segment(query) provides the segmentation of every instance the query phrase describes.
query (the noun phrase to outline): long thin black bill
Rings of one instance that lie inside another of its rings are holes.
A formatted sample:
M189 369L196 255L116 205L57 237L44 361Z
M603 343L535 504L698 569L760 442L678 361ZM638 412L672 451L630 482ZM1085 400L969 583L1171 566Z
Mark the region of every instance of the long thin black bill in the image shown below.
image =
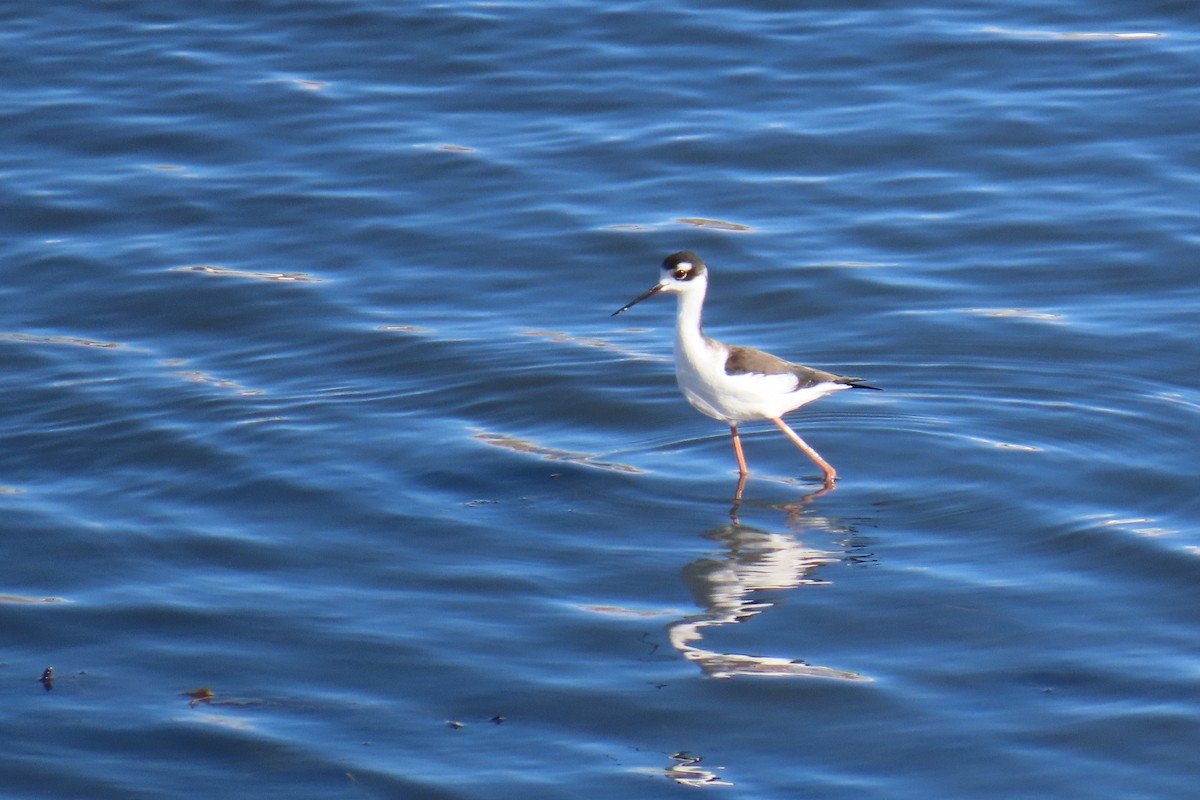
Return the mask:
M648 290L614 312L610 316L615 316L627 310L636 304L660 291L664 285L660 283L654 285Z

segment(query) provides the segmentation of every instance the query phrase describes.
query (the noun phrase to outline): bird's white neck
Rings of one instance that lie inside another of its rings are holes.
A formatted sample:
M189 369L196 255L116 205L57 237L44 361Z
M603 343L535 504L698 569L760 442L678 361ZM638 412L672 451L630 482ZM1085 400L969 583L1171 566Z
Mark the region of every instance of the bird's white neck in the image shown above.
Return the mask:
M676 347L679 351L692 354L694 360L706 348L706 339L702 330L702 313L706 290L706 285L696 286L692 291L682 292L678 296L676 327Z

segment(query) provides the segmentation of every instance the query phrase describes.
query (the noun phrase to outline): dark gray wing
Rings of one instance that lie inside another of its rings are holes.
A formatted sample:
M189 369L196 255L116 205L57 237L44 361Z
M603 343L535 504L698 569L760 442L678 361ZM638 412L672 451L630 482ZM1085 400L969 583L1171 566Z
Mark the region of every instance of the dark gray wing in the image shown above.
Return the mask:
M790 362L760 350L748 347L730 346L724 369L727 375L758 374L770 375L781 374L792 374L797 380L796 391L822 383L830 382L844 384L853 388L878 389L866 384L862 378L841 376L828 372Z

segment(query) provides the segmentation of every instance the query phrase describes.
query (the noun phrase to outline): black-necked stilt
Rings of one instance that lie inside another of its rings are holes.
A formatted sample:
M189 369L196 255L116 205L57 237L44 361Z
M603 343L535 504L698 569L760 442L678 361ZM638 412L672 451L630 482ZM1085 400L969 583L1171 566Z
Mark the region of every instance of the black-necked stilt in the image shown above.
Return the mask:
M769 419L822 469L826 487L831 487L836 477L836 470L782 420L783 415L833 392L853 388L876 389L860 378L843 376L789 362L757 349L726 344L705 336L700 323L708 282L707 267L699 255L691 251L680 251L667 256L662 265L662 276L658 283L613 313L617 315L660 291L678 294L675 342L675 361L677 382L681 391L693 407L706 415L729 424L740 475L743 481L748 472L737 427L739 422L757 419Z

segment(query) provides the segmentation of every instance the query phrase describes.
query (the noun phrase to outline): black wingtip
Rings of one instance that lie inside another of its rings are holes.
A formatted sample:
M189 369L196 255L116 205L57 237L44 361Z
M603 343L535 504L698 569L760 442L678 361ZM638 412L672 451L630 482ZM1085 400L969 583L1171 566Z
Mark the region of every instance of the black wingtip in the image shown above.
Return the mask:
M864 379L854 378L850 378L842 381L851 388L858 389L867 389L871 390L882 391L880 387L870 385L864 382Z

